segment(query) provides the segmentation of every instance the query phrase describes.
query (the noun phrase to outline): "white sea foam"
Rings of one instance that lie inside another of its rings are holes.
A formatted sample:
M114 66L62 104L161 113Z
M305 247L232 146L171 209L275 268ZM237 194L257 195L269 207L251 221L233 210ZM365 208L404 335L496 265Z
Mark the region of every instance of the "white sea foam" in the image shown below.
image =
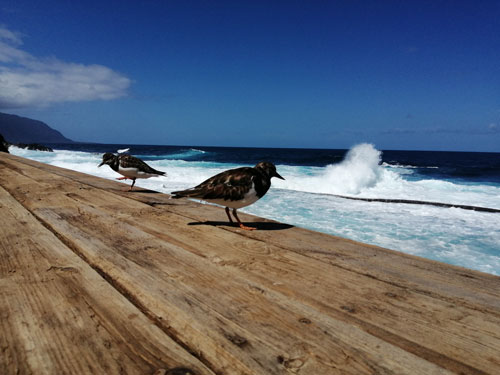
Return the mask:
M190 150L197 153L205 154L207 152L205 151L193 148L190 149Z
M392 198L433 201L500 208L500 189L496 186L476 184L465 185L441 180L429 180L412 181L404 178L405 172L410 173L413 169L380 165L380 152L367 143L352 147L342 162L322 168L278 165L277 169L287 180L273 179L273 188L257 203L241 210L247 212L304 227L417 255L500 275L500 214L478 212L438 207L353 201L339 198L332 194L348 195L360 197ZM198 151L186 149L186 154L171 155L167 158L146 161L154 168L167 172L169 176L137 181L136 186L168 193L172 191L188 188L200 183L209 177L224 170L241 166L233 164L180 160ZM106 166L98 167L103 154L57 150L53 153L26 150L11 146L11 153L50 164L110 179L121 176Z

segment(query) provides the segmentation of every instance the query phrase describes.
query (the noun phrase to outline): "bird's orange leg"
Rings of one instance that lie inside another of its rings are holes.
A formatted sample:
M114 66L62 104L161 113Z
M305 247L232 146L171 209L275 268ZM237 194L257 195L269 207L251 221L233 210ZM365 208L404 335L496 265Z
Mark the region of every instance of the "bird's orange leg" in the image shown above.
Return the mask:
M233 209L233 214L236 219L238 222L241 229L248 230L256 230L256 228L252 227L250 227L246 226L242 223L237 215L236 209ZM229 217L229 214L228 215Z
M125 180L129 178L127 177L120 177L115 179L119 180Z

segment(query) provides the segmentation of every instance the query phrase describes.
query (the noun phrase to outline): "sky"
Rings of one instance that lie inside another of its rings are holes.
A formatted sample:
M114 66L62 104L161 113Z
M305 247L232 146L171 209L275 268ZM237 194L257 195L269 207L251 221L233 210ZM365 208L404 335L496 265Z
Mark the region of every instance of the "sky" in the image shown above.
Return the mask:
M3 0L0 4L0 111L41 120L75 141L102 143L258 147L292 147L345 149L362 142L373 143L378 149L500 152L500 1L385 1L257 1L126 1L46 1Z

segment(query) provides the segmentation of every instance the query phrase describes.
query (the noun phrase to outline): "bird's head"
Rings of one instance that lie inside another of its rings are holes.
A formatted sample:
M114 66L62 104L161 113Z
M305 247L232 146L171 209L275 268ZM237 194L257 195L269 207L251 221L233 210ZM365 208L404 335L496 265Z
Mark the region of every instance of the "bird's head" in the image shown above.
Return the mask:
M100 167L105 164L111 165L114 160L115 160L117 156L111 153L108 152L103 155L103 160L99 165L98 167Z
M268 178L276 177L280 179L285 180L281 175L279 175L274 164L269 162L264 161L259 163L255 166L255 168L261 171L266 175L270 177Z

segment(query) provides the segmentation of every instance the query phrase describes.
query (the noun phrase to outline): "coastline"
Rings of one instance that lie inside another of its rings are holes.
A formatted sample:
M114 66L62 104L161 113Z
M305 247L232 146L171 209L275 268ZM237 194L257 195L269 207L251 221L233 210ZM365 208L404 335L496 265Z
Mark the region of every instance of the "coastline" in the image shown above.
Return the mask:
M260 229L250 233L228 225L223 209L186 200L170 200L168 195L145 190L125 193L123 184L10 155L0 154L0 211L7 223L1 233L2 282L8 291L1 298L4 337L0 339L5 354L0 361L0 373L10 373L119 372L119 365L129 373L165 373L176 368L186 368L197 374L273 374L295 372L302 374L443 373L493 374L500 371L497 355L500 349L500 277L300 228L241 213L241 220Z

